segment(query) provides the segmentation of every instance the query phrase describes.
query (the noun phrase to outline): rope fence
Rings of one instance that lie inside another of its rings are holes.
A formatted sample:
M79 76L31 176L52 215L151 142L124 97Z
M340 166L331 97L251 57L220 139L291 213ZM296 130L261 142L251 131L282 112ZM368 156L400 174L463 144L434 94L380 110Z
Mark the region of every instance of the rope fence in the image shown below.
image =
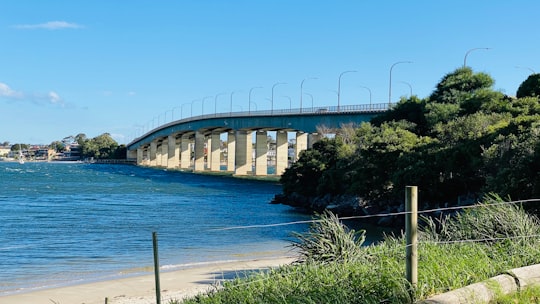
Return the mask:
M406 207L407 211L354 216L337 217L339 221L378 218L392 216L401 216L412 217L416 221L406 226L405 236L402 241L405 244L398 246L381 247L374 243L365 247L367 252L372 256L394 254L403 254L407 260L406 271L406 276L412 287L416 286L417 282L417 260L418 256L416 252L418 246L429 244L441 245L474 243L479 242L489 242L520 239L527 239L540 238L540 234L525 235L519 236L490 237L475 239L451 240L439 240L419 241L416 239L417 235L417 216L420 214L426 214L438 212L446 212L477 208L482 208L506 205L511 205L540 202L540 199L529 199L525 200L521 200L497 202L486 204L479 204L428 209L418 211ZM307 220L267 224L262 224L242 226L235 226L209 229L209 231L223 231L245 229L261 229L275 227L292 225L317 223L323 221L318 219ZM264 277L259 279L240 283L229 286L235 288L263 282L270 279L270 277ZM157 303L165 303L162 301L171 301L177 299L171 298L162 298L157 289L156 296ZM215 278L214 288L219 288L223 279ZM156 269L156 280L159 280L159 271ZM157 241L155 241L155 251L157 251ZM375 251L372 249L381 249Z

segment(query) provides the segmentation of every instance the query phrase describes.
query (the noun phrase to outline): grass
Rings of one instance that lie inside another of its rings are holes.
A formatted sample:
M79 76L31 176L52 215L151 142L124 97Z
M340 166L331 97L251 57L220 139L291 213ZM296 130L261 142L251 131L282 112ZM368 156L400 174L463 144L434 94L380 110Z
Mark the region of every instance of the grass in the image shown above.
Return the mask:
M421 234L419 246L418 285L413 289L405 279L405 245L403 237L388 237L380 244L360 247L363 234L348 230L330 214L322 214L306 235L298 236L298 242L291 245L299 251L298 262L266 272L257 273L246 278L230 280L206 294L196 296L181 303L378 303L408 303L487 279L511 269L540 262L540 242L535 238L521 238L525 235L536 235L540 233L540 226L537 219L525 213L521 208L511 205L499 205L500 199L496 197L488 197L482 208L468 209L457 216L444 218L438 221L426 220L427 225ZM455 242L474 239L484 241L470 242ZM170 304L180 303L172 300ZM496 302L501 303L517 303L513 302Z
M492 304L540 304L540 286L532 286L520 292L510 294L501 296L498 297Z

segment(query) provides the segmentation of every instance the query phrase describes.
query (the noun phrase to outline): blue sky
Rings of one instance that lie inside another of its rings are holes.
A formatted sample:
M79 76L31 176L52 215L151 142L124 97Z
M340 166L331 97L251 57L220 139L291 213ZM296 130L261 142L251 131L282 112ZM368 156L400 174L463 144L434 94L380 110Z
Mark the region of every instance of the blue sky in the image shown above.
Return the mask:
M277 82L286 82L274 89L274 108L299 108L300 82L304 81L303 91L312 95L314 107L337 104L338 77L343 71L357 70L341 77L341 105L368 104L370 89L373 103L387 103L389 96L389 70L393 63L412 60L412 64L396 64L392 71L392 101L411 94L426 98L444 75L462 66L468 49L483 48L468 53L467 63L473 70L490 74L495 80L494 88L512 96L532 71L540 72L540 34L537 20L540 4L537 0L443 1L349 1L283 0L249 1L230 0L122 1L102 0L82 1L2 0L0 11L0 142L44 144L80 133L93 137L108 132L120 143L127 143L143 129L160 121L175 119L188 116L214 113L214 99L218 93L216 112L229 112L230 95L233 91L233 111L248 110L248 93L252 87L264 87L253 90L251 110L270 110L271 87ZM304 95L304 107L311 106L310 97ZM205 97L204 107L199 100Z

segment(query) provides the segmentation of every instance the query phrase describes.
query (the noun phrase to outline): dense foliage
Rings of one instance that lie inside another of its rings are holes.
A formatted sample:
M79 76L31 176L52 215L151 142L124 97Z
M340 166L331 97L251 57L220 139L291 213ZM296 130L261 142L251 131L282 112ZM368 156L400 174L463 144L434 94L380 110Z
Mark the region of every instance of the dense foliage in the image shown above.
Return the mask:
M111 137L109 133L106 133L90 139L87 138L85 134L78 134L75 138L76 142L80 145L81 149L81 154L83 158L108 159L124 159L126 156L126 148L123 144L119 146L117 142Z
M540 105L539 99L540 85L538 74L531 75L520 87L517 98L507 96L492 89L495 80L485 73L475 73L468 67L462 67L443 77L429 97L423 99L413 96L402 100L390 110L372 120L357 127L352 140L347 130L347 141L342 140L339 132L334 139L325 139L301 154L299 160L285 171L281 179L284 194L288 196L301 195L310 197L326 195L349 195L360 197L372 205L382 205L400 208L404 186L409 185L419 185L422 203L435 205L439 204L456 205L465 197L480 197L483 193L492 192L515 199L538 197L540 193Z

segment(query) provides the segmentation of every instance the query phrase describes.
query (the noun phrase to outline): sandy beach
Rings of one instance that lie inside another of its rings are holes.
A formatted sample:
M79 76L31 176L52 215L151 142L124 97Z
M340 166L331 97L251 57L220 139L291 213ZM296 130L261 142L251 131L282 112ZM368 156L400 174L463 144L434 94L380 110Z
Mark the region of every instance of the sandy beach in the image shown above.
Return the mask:
M29 292L0 297L0 304L49 304L53 303L64 304L104 304L106 297L109 304L147 304L156 303L154 274L105 281ZM228 262L210 264L168 272L162 272L160 276L161 294L162 303L167 303L172 299L181 299L212 289L215 283L224 279L230 279L236 276L241 276L252 271L288 264L295 259L291 257L274 258Z

